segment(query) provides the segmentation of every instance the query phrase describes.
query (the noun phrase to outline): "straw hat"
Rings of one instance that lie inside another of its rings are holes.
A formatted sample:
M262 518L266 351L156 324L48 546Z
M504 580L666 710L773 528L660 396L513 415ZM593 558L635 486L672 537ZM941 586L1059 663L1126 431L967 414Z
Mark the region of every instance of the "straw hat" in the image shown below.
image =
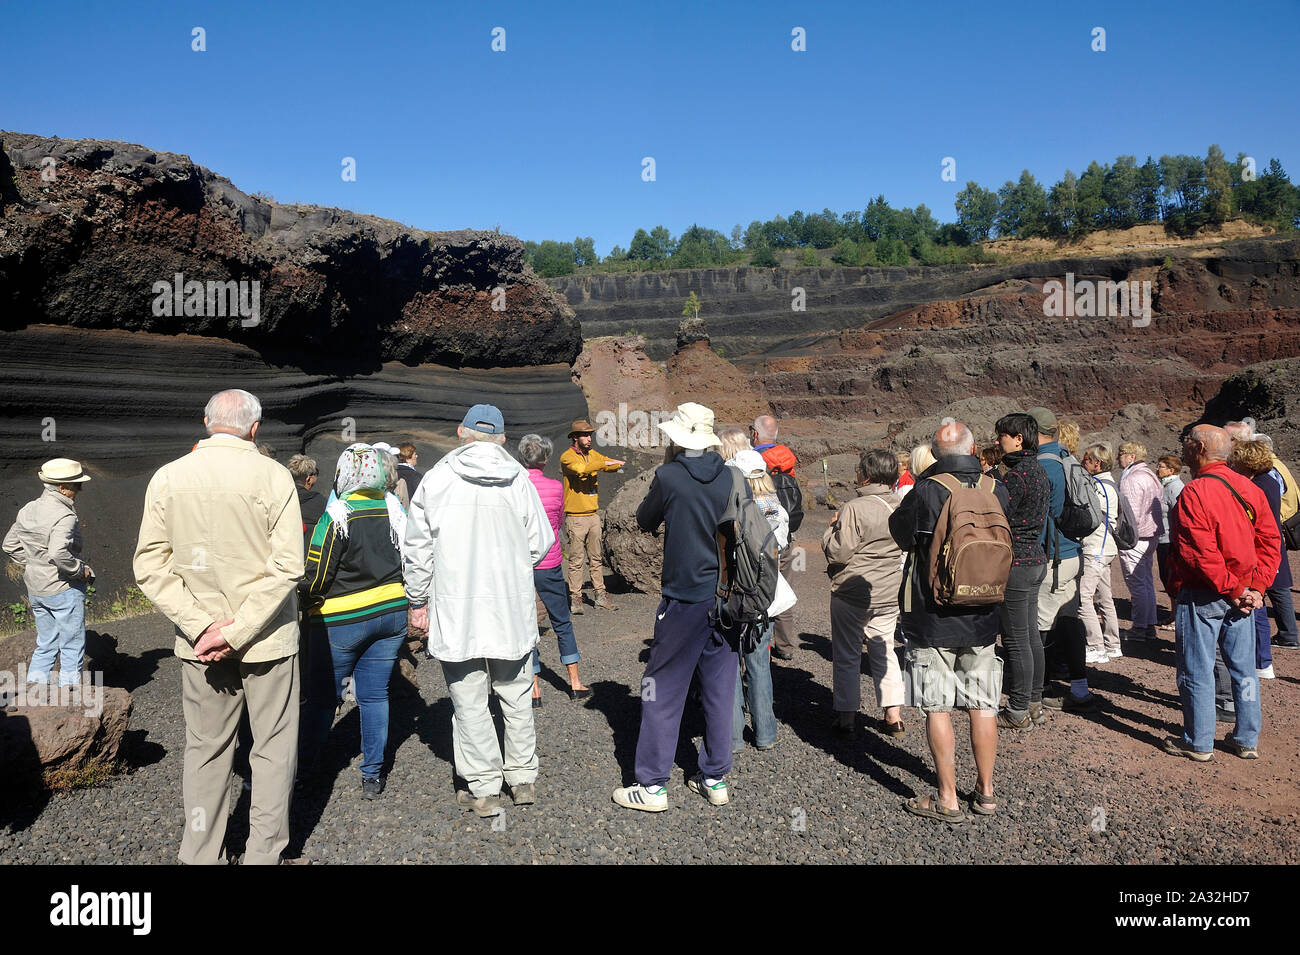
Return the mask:
M64 458L57 458L46 462L38 472L38 476L41 481L50 484L70 484L89 482L92 478L85 473L81 463L75 460Z
M688 450L701 450L721 445L721 440L714 434L714 414L709 408L693 402L678 405L673 418L658 425L665 435L677 445Z

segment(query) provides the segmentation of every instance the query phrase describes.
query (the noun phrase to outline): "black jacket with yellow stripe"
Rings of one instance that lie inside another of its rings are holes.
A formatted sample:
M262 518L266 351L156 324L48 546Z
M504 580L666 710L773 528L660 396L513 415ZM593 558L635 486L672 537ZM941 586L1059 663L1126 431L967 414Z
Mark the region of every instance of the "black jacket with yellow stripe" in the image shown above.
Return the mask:
M323 514L316 524L308 546L305 578L301 586L312 616L334 626L348 625L407 608L400 555L391 538L387 507L382 492L362 490L344 497L348 507L347 537L338 535L329 514Z

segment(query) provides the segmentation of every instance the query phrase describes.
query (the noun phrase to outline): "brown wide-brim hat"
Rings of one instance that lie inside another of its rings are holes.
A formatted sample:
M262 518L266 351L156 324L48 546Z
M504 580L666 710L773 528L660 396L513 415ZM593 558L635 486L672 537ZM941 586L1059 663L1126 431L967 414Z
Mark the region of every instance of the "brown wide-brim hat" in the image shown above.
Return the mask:
M571 439L578 435L594 433L596 429L585 419L578 419L573 422L571 430L568 436Z

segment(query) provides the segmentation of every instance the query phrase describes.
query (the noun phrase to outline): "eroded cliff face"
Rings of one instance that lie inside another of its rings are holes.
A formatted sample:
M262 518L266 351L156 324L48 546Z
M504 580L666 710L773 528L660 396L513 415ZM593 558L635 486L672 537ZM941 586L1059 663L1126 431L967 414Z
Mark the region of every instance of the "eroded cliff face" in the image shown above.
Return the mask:
M265 409L259 440L273 447L281 464L300 451L316 457L327 494L339 451L353 440L416 443L424 471L456 442L455 430L470 405L488 401L503 409L510 448L529 430L545 434L563 448L571 420L588 414L582 392L570 379L570 365L581 349L581 330L572 310L530 271L517 238L486 232L424 233L390 221L334 209L279 205L252 197L187 158L121 143L57 140L0 132L0 532L41 488L34 475L42 462L56 456L79 459L94 478L79 499L87 558L100 576L99 590L111 596L132 582L130 565L146 483L157 466L184 454L203 436L203 404L217 390L238 386L257 394ZM0 599L18 599L17 584L0 577ZM220 309L208 307L209 282L215 289Z
M571 363L581 348L581 331L572 310L527 267L522 244L513 237L483 231L423 232L389 220L316 206L284 206L245 194L223 178L181 156L118 142L52 139L0 131L0 330L34 323L220 337L256 348L293 352L305 366L321 356L372 368L389 361L483 367ZM229 307L227 282L240 283L242 311ZM160 294L160 284L181 286L178 294ZM250 321L254 281L258 314ZM192 301L191 281L203 290Z

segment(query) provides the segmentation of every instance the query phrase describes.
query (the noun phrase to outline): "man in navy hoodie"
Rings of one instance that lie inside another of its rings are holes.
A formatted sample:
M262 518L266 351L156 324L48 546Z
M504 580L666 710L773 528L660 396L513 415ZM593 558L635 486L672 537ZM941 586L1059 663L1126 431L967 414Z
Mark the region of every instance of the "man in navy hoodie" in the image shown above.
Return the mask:
M713 806L730 801L725 776L730 771L734 698L738 667L737 652L712 618L719 577L719 559L716 535L720 523L736 513L741 483L713 449L721 443L714 433L712 411L693 402L679 406L673 419L658 425L671 442L667 462L659 468L636 516L641 529L652 534L664 525L664 551L661 602L657 610L653 642L641 687L642 711L635 766L636 783L614 790L613 800L622 807L657 812L668 808L666 784L671 773L683 710L693 674L698 676L706 729L699 757L699 773L688 781L688 788L705 796Z

